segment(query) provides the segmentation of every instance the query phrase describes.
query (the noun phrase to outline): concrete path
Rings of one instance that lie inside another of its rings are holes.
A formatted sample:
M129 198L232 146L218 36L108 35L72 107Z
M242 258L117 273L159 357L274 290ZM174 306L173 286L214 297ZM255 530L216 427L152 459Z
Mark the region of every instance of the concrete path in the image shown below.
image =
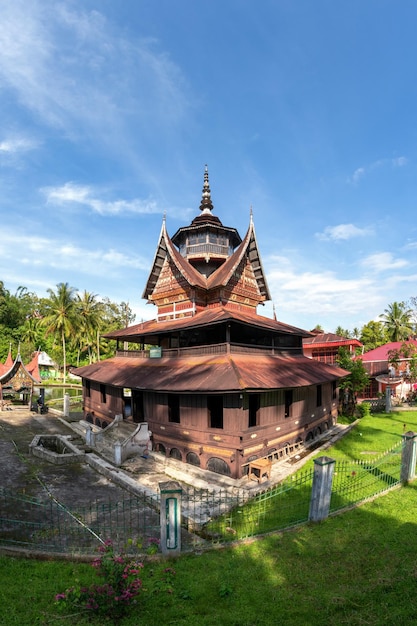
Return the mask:
M92 453L86 454L86 463L73 466L57 466L29 455L29 445L36 434L60 434L77 436L77 425L50 413L42 416L23 409L0 412L0 469L2 477L1 486L6 489L25 492L39 498L43 490L41 485L43 481L63 497L61 501L76 500L79 504L94 497L102 497L113 500L121 497L120 489L126 489L132 492L138 491L159 494L159 483L169 480L176 480L185 486L214 490L239 488L247 490L254 494L280 482L298 470L314 455L325 450L352 427L340 424L325 433L316 442L312 451L304 451L292 457L273 464L271 479L260 484L256 481L245 478L237 480L211 472L203 471L196 467L153 453L146 459L139 457L128 459L120 469L98 454Z

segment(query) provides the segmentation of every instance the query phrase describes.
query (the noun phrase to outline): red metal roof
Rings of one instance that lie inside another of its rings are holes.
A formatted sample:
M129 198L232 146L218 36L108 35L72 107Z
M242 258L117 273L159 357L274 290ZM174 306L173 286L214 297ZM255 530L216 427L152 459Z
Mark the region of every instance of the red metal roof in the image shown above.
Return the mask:
M335 380L348 374L345 370L310 359L301 355L293 356L243 355L222 355L180 357L144 358L117 357L76 369L75 374L90 380L118 387L168 392L232 392L238 390L260 390L298 387L319 384Z
M39 369L39 359L40 351L36 351L33 355L32 359L28 365L26 365L26 369L31 376L38 382L41 382L41 377Z
M331 333L321 333L319 334L315 334L314 336L303 339L303 344L307 344L309 347L316 348L340 346L345 346L349 345L359 347L363 346L361 342L354 338L347 338Z
M403 344L411 345L411 344L417 347L417 340L409 340L407 341L391 342L378 347L373 350L367 352L360 356L363 362L378 361L388 361L389 357L388 352L392 350L399 350Z
M186 328L193 328L220 323L227 321L237 321L251 326L303 337L311 336L309 332L263 316L258 315L256 312L250 313L246 310L240 311L232 307L232 306L219 306L208 308L196 313L193 317L184 317L173 320L160 322L153 320L134 325L127 328L114 331L105 335L106 338L115 339L121 339L127 341L137 341L138 338L152 335L156 335L172 331L180 330Z

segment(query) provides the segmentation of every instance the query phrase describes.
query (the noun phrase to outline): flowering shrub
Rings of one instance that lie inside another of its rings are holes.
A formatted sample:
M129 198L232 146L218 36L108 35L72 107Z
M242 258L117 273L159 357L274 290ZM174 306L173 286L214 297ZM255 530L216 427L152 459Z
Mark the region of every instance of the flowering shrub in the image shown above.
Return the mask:
M138 537L137 539L133 539L129 538L127 541L128 548L139 551L139 553L150 555L153 555L159 552L160 544L160 540L156 537L152 537L145 539Z
M124 556L115 555L112 541L107 541L99 548L100 556L93 561L92 565L103 580L102 584L93 584L88 587L70 588L64 593L56 594L55 599L59 605L92 611L97 614L118 617L124 614L129 606L136 603L136 599L141 589L142 582L139 576L143 564L132 560Z
M150 555L156 554L159 550L159 548L160 542L158 538L149 538L148 543L146 550L147 554Z

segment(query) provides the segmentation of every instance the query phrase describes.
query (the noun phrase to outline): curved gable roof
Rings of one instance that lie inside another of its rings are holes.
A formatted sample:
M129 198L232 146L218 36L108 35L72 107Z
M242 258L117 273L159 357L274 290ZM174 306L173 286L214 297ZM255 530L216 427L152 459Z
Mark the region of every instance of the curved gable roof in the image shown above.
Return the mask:
M21 359L20 354L18 354L12 366L12 367L0 374L0 383L3 384L8 382L14 378L20 368L21 368L34 383L41 383L41 378L37 366L37 362L35 367L32 361L26 368Z
M266 301L271 299L271 298L259 253L252 216L249 227L242 242L233 254L214 272L209 277L207 281L208 289L220 286L226 286L232 277L236 269L246 254L254 272L255 278L260 292Z
M187 281L192 286L197 286L202 288L206 288L206 278L198 272L186 259L182 257L173 244L166 230L165 218L164 217L159 241L152 266L142 297L148 299L153 292L157 283L161 271L166 258L170 258Z

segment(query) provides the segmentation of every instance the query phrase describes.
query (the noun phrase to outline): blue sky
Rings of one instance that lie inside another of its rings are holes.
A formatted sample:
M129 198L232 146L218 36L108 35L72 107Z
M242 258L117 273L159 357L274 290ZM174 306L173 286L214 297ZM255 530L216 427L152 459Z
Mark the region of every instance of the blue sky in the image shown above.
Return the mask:
M317 0L76 0L1 0L0 5L0 278L12 294L21 284L41 296L61 282L131 306L139 319L152 319L157 311L140 299L152 264L164 213L170 235L198 214L205 164L208 164L214 210L225 226L235 227L244 237L252 208L259 247L278 319L309 330L319 323L329 333L339 325L352 330L379 316L390 303L417 296L417 62L417 5L414 1L368 0L331 1ZM272 317L271 302L258 311Z

